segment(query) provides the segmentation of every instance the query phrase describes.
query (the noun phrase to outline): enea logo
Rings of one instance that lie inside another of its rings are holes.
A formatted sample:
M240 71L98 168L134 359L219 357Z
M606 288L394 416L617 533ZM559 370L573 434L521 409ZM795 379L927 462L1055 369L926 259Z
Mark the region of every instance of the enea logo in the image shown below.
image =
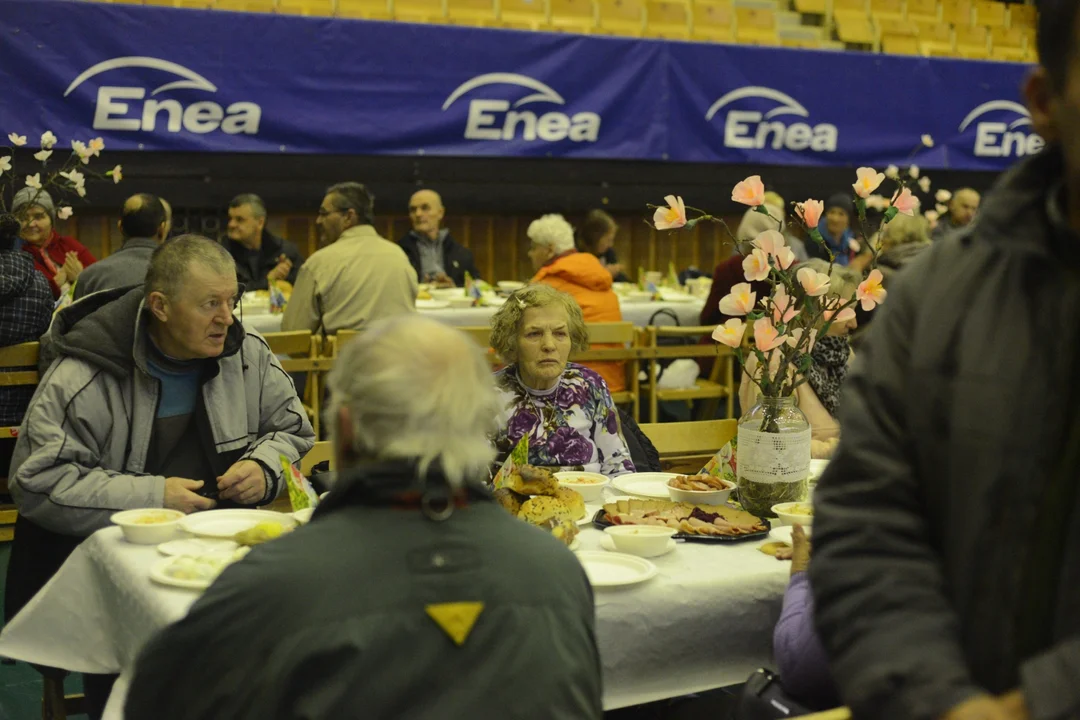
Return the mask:
M773 118L784 116L809 117L809 113L803 105L785 93L767 87L751 86L734 90L719 98L709 109L705 117L707 122L723 111L727 112L724 127L724 145L731 148L760 150L769 145L775 150L787 149L793 151L836 152L839 132L835 125L825 123L812 125L808 122L793 122L789 124ZM763 112L746 107L776 104L773 108ZM734 109L733 105L738 105L745 109Z
M176 99L157 99L156 96L169 91L186 89L215 93L219 89L206 78L183 66L159 58L132 56L111 59L97 64L83 72L72 82L64 93L65 98L89 79L110 71L129 68L159 71L172 74L177 77L151 91L147 100L147 89L141 87L102 85L98 88L93 128L98 130L154 132L157 128L160 114L165 113L164 130L178 134L182 129L192 133L203 134L219 130L227 134L257 134L262 111L259 105L249 102L235 102L226 107L209 100L198 101L186 106ZM141 101L141 105L126 101Z
M994 100L982 104L969 113L959 127L959 132L963 133L976 123L976 133L974 151L975 157L991 157L995 158L1020 157L1037 153L1044 148L1045 142L1043 138L1029 130L1032 123L1031 116L1027 108L1017 102L1004 100Z
M572 115L553 109L541 114L519 108L536 102L565 107L566 101L559 93L545 84L527 76L511 73L491 73L475 77L462 84L449 95L442 106L443 112L464 95L479 88L500 85L518 86L533 92L511 103L508 99L472 99L469 103L468 117L464 138L473 140L506 141L521 138L527 141L557 142L567 139L576 142L597 142L601 121L599 114L591 112L579 112Z

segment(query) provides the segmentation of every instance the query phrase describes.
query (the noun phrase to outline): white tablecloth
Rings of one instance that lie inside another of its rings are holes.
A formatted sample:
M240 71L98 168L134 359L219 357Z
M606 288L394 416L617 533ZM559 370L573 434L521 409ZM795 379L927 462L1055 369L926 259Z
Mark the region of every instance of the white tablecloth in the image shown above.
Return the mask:
M597 629L604 674L604 707L612 709L743 682L754 668L768 664L773 626L777 621L790 566L758 552L761 540L723 546L683 543L671 554L653 559L660 574L638 586L596 590ZM121 674L104 717L119 720L132 666L141 648L158 629L181 618L198 595L157 585L148 580L149 566L160 557L154 547L127 544L119 528L108 528L90 537L74 552L55 577L0 634L0 656L80 672ZM590 528L581 532L582 550L600 550L601 531Z
M623 319L632 323L638 327L646 327L655 313L664 308L674 312L682 326L697 326L704 301L696 298L691 302L674 303L656 302L634 303L623 301L621 307ZM428 316L455 327L465 327L488 326L497 308L489 307L431 310L419 310L421 314ZM244 324L262 333L281 331L282 314L248 314L243 317ZM656 321L660 324L673 324L668 316Z

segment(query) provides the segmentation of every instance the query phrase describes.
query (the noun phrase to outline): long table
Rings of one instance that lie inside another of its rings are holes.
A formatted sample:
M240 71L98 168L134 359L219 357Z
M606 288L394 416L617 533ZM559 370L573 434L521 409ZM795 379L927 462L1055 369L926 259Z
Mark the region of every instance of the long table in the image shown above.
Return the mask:
M604 709L615 709L743 682L755 668L769 664L772 630L778 618L790 567L758 551L761 540L722 546L682 543L671 554L653 559L660 573L644 584L618 589L596 589L597 636L603 665ZM158 585L149 580L149 567L160 557L155 547L127 544L119 528L106 528L92 535L77 548L54 578L0 634L0 656L77 672L121 674L103 717L120 720L133 665L141 649L158 630L185 616L197 593ZM580 533L581 550L600 550L601 532L591 527Z
M677 317L681 326L697 326L704 301L700 299L695 299L691 302L648 302L634 303L622 301L621 308L623 320L633 323L636 327L645 327L651 324L672 325L670 317L653 319L657 312L664 310L671 312ZM487 326L498 308L492 307L479 307L475 308L427 310L418 310L422 314L452 326L459 327ZM262 333L281 331L282 314L258 314L248 313L242 318L245 325Z

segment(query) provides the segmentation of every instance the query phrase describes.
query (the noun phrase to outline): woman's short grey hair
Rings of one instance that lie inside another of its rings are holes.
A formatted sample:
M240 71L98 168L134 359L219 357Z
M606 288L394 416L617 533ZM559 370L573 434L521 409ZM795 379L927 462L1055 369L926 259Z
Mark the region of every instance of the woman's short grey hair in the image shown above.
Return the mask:
M812 258L803 263L798 267L808 267L820 273L830 275L830 288L827 295L838 297L847 300L854 296L858 286L863 279L858 271L847 267L834 264L830 273L828 261L818 258Z
M929 223L922 215L910 216L900 214L887 223L880 237L880 247L882 252L904 245L919 245L930 244L932 241L929 235Z
M589 347L588 332L580 306L571 295L557 290L548 285L538 283L529 285L514 292L492 317L490 343L503 362L512 363L518 362L518 339L525 313L528 309L559 306L566 310L572 351L586 351Z
M551 248L555 254L561 254L574 249L574 229L562 215L556 214L547 214L532 222L527 229L527 235L532 243Z
M460 487L468 478L484 478L496 454L488 437L495 432L499 403L491 368L479 346L460 331L432 319L412 314L376 321L343 348L328 378L331 395L328 418L335 431L341 407L348 407L351 422L353 454L365 460L397 460L416 461L421 476L432 466L440 467L451 486ZM334 436L335 447L341 441Z

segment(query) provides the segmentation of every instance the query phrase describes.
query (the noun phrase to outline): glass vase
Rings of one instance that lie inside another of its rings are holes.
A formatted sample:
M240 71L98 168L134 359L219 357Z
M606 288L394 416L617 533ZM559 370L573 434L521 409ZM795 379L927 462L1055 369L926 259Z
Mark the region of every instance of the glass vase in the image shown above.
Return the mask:
M737 480L740 503L746 511L763 518L777 517L770 508L777 503L805 501L807 497L811 455L811 430L808 420L796 404L794 396L779 398L759 396L757 402L739 421L737 451Z

